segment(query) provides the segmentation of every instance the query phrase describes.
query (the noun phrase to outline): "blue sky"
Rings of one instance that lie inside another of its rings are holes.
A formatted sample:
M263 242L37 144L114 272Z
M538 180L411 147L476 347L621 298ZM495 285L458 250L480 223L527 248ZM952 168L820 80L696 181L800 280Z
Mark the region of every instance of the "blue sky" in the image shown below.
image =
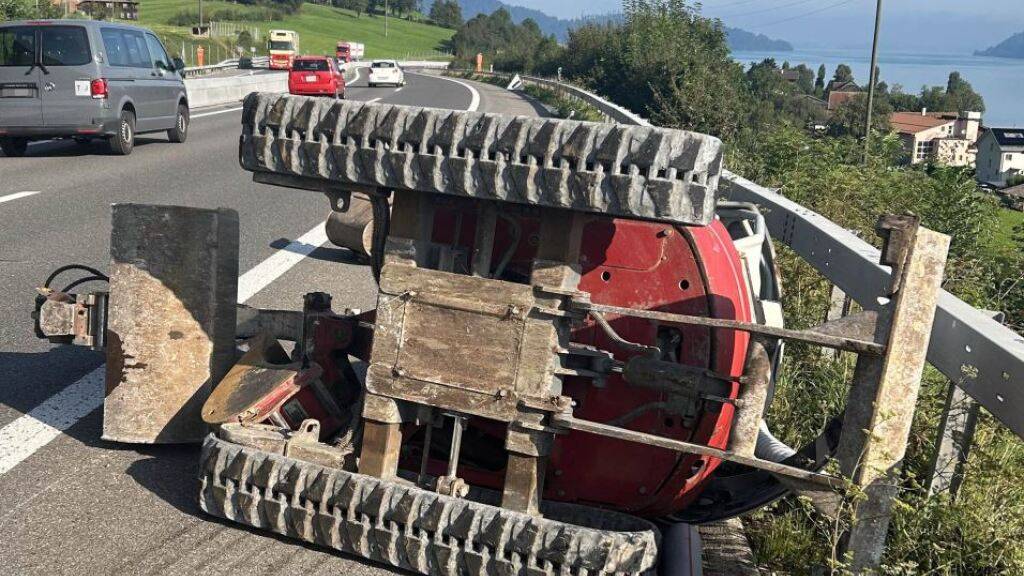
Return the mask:
M883 44L893 50L910 50L941 54L964 53L995 44L1014 33L1024 31L1024 0L883 0ZM799 47L818 48L826 47L841 48L861 47L869 43L876 0L704 0L703 14L721 18L726 24L788 40ZM509 3L535 8L555 16L566 17L621 11L621 0L504 0Z

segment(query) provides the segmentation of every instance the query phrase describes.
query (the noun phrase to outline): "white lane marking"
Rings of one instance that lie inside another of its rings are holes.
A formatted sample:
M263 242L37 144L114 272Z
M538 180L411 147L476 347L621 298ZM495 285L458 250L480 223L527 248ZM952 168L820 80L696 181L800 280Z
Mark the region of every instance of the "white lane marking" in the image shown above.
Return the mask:
M402 91L404 87L399 87L395 89L394 92L397 92L395 93Z
M16 200L22 198L28 197L40 193L40 191L25 191L9 194L4 196L0 196L0 203Z
M101 405L104 397L105 366L101 365L17 419L0 429L0 475L9 471ZM238 302L244 303L327 241L324 224L320 223L310 231L276 252L240 277L238 284Z
M377 97L366 101L368 103L372 103L377 102L381 100L381 97Z
M470 105L465 109L468 111L476 111L480 104L480 95L476 88L465 82L453 78L442 76L429 76L433 78L438 78L459 84L469 90L471 94L471 100Z
M258 265L241 276L238 283L238 302L243 303L251 298L327 241L325 227L322 223L272 255Z
M104 393L104 382L105 366L100 366L34 408L29 412L0 429L0 474L6 473L102 404Z
M194 119L199 118L216 115L232 112L238 111L244 109L241 107L234 108L203 113L190 115L190 119Z

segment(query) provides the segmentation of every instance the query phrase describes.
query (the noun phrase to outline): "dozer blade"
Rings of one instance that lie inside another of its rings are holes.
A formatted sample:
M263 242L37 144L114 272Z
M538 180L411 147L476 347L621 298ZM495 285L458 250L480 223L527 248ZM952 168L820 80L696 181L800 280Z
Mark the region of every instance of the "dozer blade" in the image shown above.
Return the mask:
M107 440L132 443L167 443L200 442L207 431L199 411L215 383L223 377L234 363L238 259L238 217L235 211L133 204L113 205L107 347L106 387L102 437Z
M439 576L479 575L526 576L569 575L653 575L660 536L651 523L628 515L568 504L545 503L543 517L527 515L485 503L442 495L400 480L388 481L300 460L224 440L211 434L204 443L201 461L201 509L213 515L417 573Z

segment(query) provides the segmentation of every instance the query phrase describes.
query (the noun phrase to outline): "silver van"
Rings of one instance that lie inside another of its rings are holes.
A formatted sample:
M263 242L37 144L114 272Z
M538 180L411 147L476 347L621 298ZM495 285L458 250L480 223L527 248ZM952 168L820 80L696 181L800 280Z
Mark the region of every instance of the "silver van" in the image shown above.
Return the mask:
M79 141L106 139L115 154L131 154L137 134L166 131L171 142L184 142L188 131L189 109L182 71L185 67L179 58L171 59L158 38L148 29L109 22L84 20L42 20L0 22L0 148L7 157L24 155L29 141L71 137Z

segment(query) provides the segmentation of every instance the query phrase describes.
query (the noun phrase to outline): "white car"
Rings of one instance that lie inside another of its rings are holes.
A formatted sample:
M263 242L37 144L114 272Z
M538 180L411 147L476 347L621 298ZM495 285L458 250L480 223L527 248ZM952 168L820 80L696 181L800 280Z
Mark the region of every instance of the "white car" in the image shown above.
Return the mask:
M384 84L389 84L397 86L405 86L405 81L404 72L395 60L374 60L370 67L368 83L370 87L374 87Z

